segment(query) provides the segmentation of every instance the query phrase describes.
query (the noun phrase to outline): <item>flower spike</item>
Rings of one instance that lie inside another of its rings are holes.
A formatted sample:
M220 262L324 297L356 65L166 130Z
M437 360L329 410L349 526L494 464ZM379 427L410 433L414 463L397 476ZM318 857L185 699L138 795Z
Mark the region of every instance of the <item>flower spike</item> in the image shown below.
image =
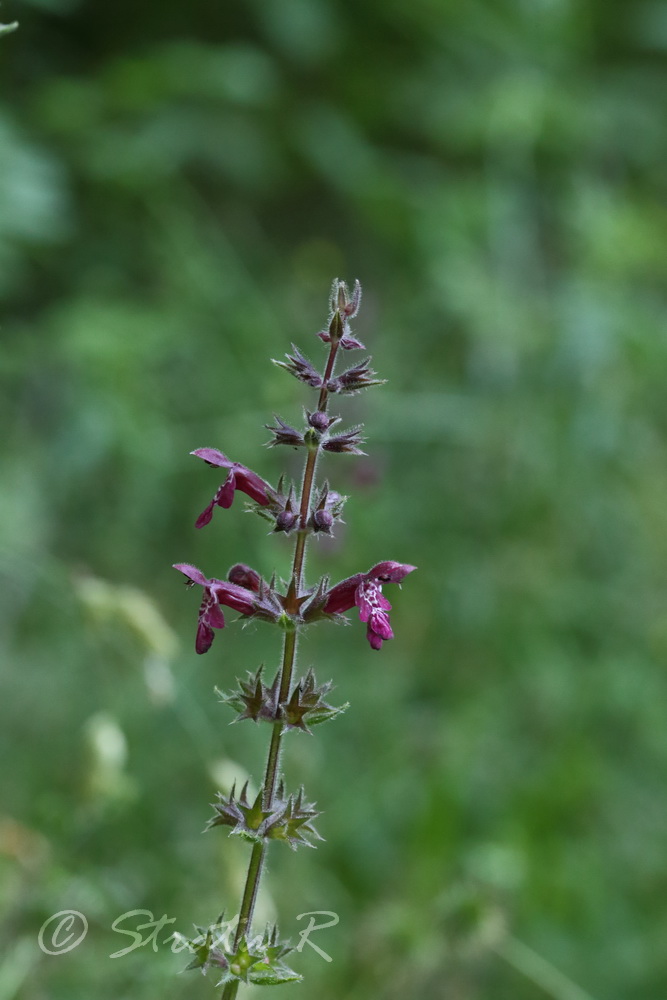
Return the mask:
M254 908L267 858L278 840L293 850L314 846L321 837L313 823L320 813L301 788L287 794L280 751L288 731L311 735L316 726L339 716L348 706L329 703L332 682L318 683L313 667L300 676L297 672L297 652L304 627L325 620L338 624L346 623L345 612L357 607L370 647L375 651L394 636L389 617L391 605L382 590L386 583L400 584L415 566L387 560L331 586L328 574L312 585L306 579L307 546L317 537L324 549L340 524L347 498L334 488L320 467L341 454L363 455L362 424L341 430L341 416L332 411L332 400L384 383L372 368L370 356L347 369L341 362L343 352L364 347L349 328L361 305L361 286L357 280L351 289L337 278L331 288L327 326L317 335L327 347L326 358L315 366L295 344L284 359L273 362L316 393L303 409L303 422L292 425L278 415L265 426L271 436L268 446L286 445L302 451L302 472L281 475L275 488L251 469L213 448L198 448L191 453L213 468L223 469L225 478L195 522L198 529L210 524L216 507L231 508L237 491L249 498L244 507L270 524L270 534L284 545L293 540L292 552L283 567L284 580L275 572L264 577L242 561L231 566L226 579L210 578L191 563L174 564L189 586L202 588L195 642L196 654L205 654L226 622L223 607L237 611L244 620L262 620L277 626L283 635L281 665L267 676L263 666L238 678L234 688L218 692L221 701L235 712L235 722L251 721L271 731L270 745L264 775L250 795L248 779L217 795L208 828L220 828L251 843L252 850L238 917L221 937L223 917L207 927L196 927L196 937L175 936L192 954L191 968L214 974L223 990L219 1000L235 1000L242 984L262 986L298 981L301 977L283 962L292 946L280 940L275 926L259 936L253 932ZM231 535L226 542L233 547L242 540Z

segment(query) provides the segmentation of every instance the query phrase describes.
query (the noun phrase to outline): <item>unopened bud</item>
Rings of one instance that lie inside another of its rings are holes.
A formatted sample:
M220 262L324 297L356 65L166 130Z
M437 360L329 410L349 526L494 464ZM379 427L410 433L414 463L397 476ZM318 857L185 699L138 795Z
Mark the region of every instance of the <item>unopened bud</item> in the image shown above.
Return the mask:
M327 509L321 509L314 512L312 516L312 524L314 532L321 532L330 534L334 521L332 514Z
M326 343L338 345L345 350L363 348L363 344L352 335L348 321L357 315L361 300L361 285L356 281L351 295L344 281L336 279L332 286L330 300L330 316L328 329L319 331L317 335Z
M357 315L361 300L361 286L359 280L355 280L353 291L351 296L346 283L339 279L335 279L332 285L330 300L331 312L339 311L344 318L352 318Z
M316 412L306 414L309 425L320 432L325 432L331 424L334 418L329 418L326 413L319 411L314 411Z
M289 533L294 528L296 523L298 520L298 514L287 510L283 510L276 516L275 525L275 530L278 532L282 532Z
M328 331L329 338L329 342L333 344L339 343L344 333L344 327L340 312L338 309L334 314L331 320Z

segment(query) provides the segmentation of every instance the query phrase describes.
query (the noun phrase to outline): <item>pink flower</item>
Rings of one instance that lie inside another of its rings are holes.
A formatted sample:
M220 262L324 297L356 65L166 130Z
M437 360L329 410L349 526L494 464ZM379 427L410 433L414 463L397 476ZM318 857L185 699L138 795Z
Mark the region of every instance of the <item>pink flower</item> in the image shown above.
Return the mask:
M197 568L189 564L174 564L174 568L186 575L189 585L199 584L204 588L204 594L199 611L195 647L197 653L202 654L208 651L214 639L213 629L221 629L225 627L225 619L220 604L225 605L245 615L255 614L255 593L237 584L213 578L209 579Z
M386 561L378 564L366 573L359 573L339 583L327 593L323 611L329 614L340 614L355 606L359 608L361 621L367 623L367 639L374 650L380 650L383 641L392 639L394 635L390 623L388 613L392 606L382 593L382 585L389 582L399 583L417 567L407 564L402 564L392 561Z
M190 453L199 457L211 466L225 468L229 470L227 478L219 488L210 503L200 515L196 522L196 527L200 528L208 524L212 518L213 510L216 505L226 509L232 506L235 491L243 492L264 507L269 504L271 488L260 476L240 463L231 461L220 451L210 448L201 448Z

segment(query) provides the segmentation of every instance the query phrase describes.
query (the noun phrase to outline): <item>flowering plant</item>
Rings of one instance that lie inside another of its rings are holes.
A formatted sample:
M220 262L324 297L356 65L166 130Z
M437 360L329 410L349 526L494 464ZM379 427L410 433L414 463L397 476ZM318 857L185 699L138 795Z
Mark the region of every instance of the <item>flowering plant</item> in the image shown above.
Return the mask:
M197 529L210 524L216 507L231 508L237 491L247 495L249 507L270 521L274 532L295 535L294 554L289 582L281 587L243 563L232 566L225 580L209 577L188 562L174 565L189 585L202 587L203 595L198 614L195 644L196 653L205 654L226 622L222 607L280 626L284 634L281 666L271 684L265 681L262 668L238 682L238 688L220 697L238 713L236 718L268 722L272 727L264 781L254 802L249 801L246 784L238 796L234 787L229 795L219 793L209 827L226 826L253 845L234 940L222 942L213 934L217 924L201 930L195 938L183 940L194 956L189 968L215 969L223 989L222 1000L234 1000L241 982L267 986L301 979L284 961L291 948L288 942L280 941L275 925L259 936L252 936L253 913L269 843L280 840L294 849L320 838L313 821L319 814L302 789L288 794L279 771L280 746L285 733L295 729L310 732L310 727L337 716L342 710L326 702L332 683L318 684L313 671L295 680L297 640L302 626L325 619L341 623L345 612L357 606L372 650L394 637L388 615L391 605L381 590L386 583L399 583L416 568L408 564L385 560L330 587L327 577L308 587L304 579L304 558L311 535L332 533L346 500L325 481L317 487L314 479L322 452L361 454L361 427L332 432L341 419L328 413L330 397L382 384L370 367L370 358L335 375L338 352L364 348L352 334L349 322L358 312L362 292L358 281L351 294L343 281L335 280L332 287L328 325L318 335L330 350L322 373L297 349L276 364L319 393L315 409L305 411L305 426L299 430L277 417L275 426L266 425L273 436L269 444L305 448L305 461L300 491L282 477L275 488L250 469L213 448L200 448L191 452L212 467L225 470L226 477L196 522Z

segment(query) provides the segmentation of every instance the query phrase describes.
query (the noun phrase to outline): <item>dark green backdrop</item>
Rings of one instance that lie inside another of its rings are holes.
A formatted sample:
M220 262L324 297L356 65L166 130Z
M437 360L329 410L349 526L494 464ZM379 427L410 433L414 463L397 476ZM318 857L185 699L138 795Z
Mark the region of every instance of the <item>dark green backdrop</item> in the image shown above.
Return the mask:
M311 557L309 569L344 576L388 557L420 566L394 601L395 641L372 654L355 617L349 630L320 625L308 633L300 662L333 679L349 713L314 736L290 736L284 767L319 802L324 842L315 853L274 850L260 908L294 935L304 910L336 911L341 922L316 938L333 962L306 948L294 961L307 983L281 988L283 998L477 1000L658 1000L667 992L666 729L667 442L665 317L667 146L667 13L654 2L382 0L145 1L5 0L0 16L21 28L0 41L0 237L2 797L0 807L0 1000L194 1000L216 994L163 945L111 960L130 941L111 931L112 920L132 908L169 916L183 933L237 904L248 849L219 830L201 836L214 792L245 771L259 778L268 733L247 723L230 728L212 687L278 656L278 635L265 626L227 629L204 659L193 654L196 596L184 593L170 563L188 560L219 576L236 560L285 574L290 548L236 506L200 533L192 525L217 483L187 452L208 444L275 479L284 456L261 448L271 414L296 419L305 399L298 384L269 363L295 341L316 357L331 278L362 279L366 295L356 328L389 384L350 401L346 413L367 426L369 458L330 458L331 481L351 497L340 537ZM66 907L88 915L89 937L67 956L44 956L35 942L43 920Z

